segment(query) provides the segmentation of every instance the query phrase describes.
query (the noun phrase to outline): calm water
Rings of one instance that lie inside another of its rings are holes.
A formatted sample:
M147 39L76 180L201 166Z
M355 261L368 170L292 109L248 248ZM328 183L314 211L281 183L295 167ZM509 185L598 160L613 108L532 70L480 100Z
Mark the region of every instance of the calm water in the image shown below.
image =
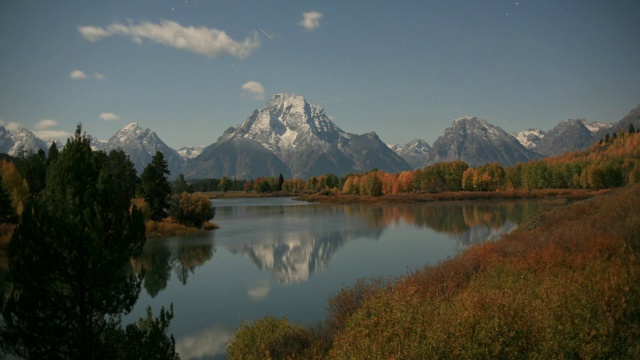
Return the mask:
M216 214L214 220L221 228L213 232L188 236L149 240L137 265L147 268L143 291L130 319L142 317L147 306L151 305L156 315L160 307L173 303L175 315L170 326L182 359L206 359L224 357L225 342L242 320L252 321L266 315L285 316L294 321L311 322L323 319L328 297L356 279L373 275L397 276L453 256L474 244L498 238L516 228L522 220L544 207L558 205L558 201L469 202L450 202L415 205L331 205L303 203L284 198L215 200Z

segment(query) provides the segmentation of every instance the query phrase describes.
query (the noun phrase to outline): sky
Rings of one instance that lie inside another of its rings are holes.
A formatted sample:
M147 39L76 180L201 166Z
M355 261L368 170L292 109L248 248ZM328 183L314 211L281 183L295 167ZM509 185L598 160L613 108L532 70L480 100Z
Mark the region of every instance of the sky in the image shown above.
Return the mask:
M22 125L46 140L66 140L80 122L85 132L103 140L131 122L152 130L171 147L210 145L229 127L239 125L256 109L264 108L269 98L278 92L302 95L310 104L319 104L342 130L359 134L375 131L385 143L404 143L418 137L432 144L457 117L477 116L512 133L530 128L548 130L566 118L584 118L590 121L617 122L640 102L640 0L446 0L394 1L180 0L65 1L37 0L1 0L0 5L0 124L12 130Z

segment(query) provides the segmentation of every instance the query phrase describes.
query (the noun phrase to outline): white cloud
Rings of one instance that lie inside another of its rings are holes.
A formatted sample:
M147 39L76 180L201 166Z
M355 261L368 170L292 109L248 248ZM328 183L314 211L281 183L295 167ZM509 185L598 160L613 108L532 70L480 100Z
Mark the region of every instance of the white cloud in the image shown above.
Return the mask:
M320 27L320 21L323 16L323 14L317 11L311 11L309 12L303 12L303 20L302 20L298 23L305 28L310 31L316 29Z
M99 118L105 121L119 120L120 118L119 116L113 113L101 113L99 116Z
M263 279L255 286L247 290L247 293L252 300L257 301L265 299L268 295L270 291L270 283L269 279Z
M88 77L83 71L79 70L72 70L70 74L70 79L75 80L81 80L88 79Z
M14 122L7 122L1 119L0 120L0 126L4 126L7 130L12 131L16 131L21 128L23 128L23 127L20 123Z
M74 134L71 133L59 130L36 130L32 132L38 137L44 140L56 140L65 139L70 137Z
M265 96L265 90L263 86L259 83L254 81L250 81L242 85L241 89L245 91L245 96L250 96L255 100L263 100Z
M44 130L44 129L52 127L57 126L59 125L58 121L51 119L45 119L41 120L34 125L34 128L37 130Z
M72 70L69 76L71 80L85 80L89 79L102 80L106 77L103 74L97 73L94 74L93 77L88 76L84 71L75 69L77 70Z
M229 37L224 31L212 28L190 26L186 27L174 21L163 20L158 23L144 21L137 25L130 22L127 24L113 23L105 28L93 26L79 26L78 31L88 41L94 42L113 35L119 35L129 37L136 43L141 43L146 40L203 55L213 58L224 55L228 55L243 59L249 55L261 45L256 33L252 38L247 38L242 41L236 41Z

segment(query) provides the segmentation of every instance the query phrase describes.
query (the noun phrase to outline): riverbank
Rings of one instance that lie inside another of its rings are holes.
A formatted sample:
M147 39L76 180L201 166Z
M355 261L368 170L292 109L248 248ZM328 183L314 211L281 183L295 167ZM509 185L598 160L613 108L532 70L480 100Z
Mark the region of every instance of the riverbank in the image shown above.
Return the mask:
M640 185L610 191L586 201L580 201L539 213L523 223L517 230L499 240L475 246L451 259L392 280L378 278L361 280L337 293L328 302L328 319L320 326L304 326L269 317L241 326L229 342L229 359L244 358L255 349L289 358L634 358L640 357L640 229ZM269 333L259 331L266 327Z
M296 194L285 192L260 193L253 191L249 192L243 191L229 191L225 192L221 191L215 191L213 192L201 192L203 194L211 199L224 199L247 198L257 198L280 197L293 197L298 195Z
M373 196L341 194L342 195L336 195L307 194L296 197L295 200L323 203L414 203L440 201L483 200L535 199L542 198L564 198L570 200L581 200L605 194L611 191L610 189L598 190L568 189L545 189L543 190L535 190L501 191L471 192L467 191L432 193L420 193Z

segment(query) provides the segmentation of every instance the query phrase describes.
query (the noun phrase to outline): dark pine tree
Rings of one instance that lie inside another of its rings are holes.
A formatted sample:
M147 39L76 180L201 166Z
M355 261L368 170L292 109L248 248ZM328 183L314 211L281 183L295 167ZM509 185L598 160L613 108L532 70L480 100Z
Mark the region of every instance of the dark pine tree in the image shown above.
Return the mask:
M282 191L282 187L284 182L284 178L282 173L280 173L278 180L277 191Z
M141 194L150 209L151 215L151 219L157 221L167 217L167 210L169 206L169 197L171 194L171 187L167 179L170 174L168 168L168 164L162 153L158 151L153 157L151 163L145 167L141 176Z
M32 196L36 196L44 189L45 185L47 169L47 158L44 150L40 149L37 153L26 155L20 159L17 165L22 176L27 182L29 186L29 191Z
M0 172L0 223L16 223L18 219L17 215L12 203L9 193L4 189L2 179L2 175Z
M138 297L143 277L134 275L130 263L131 259L140 256L145 240L145 229L141 213L130 205L130 193L123 192L125 188L105 162L105 155L92 151L87 137L79 125L76 131L47 173L46 185L39 196L31 198L25 206L20 223L16 229L8 249L9 273L12 289L8 297L0 297L3 320L0 329L0 345L5 352L26 359L113 359L130 358L142 346L155 352L145 354L146 358L176 358L174 339L165 334L172 312L161 311L161 319L148 318L124 329L120 323L120 315L130 312ZM125 162L121 166L126 169L131 165Z

